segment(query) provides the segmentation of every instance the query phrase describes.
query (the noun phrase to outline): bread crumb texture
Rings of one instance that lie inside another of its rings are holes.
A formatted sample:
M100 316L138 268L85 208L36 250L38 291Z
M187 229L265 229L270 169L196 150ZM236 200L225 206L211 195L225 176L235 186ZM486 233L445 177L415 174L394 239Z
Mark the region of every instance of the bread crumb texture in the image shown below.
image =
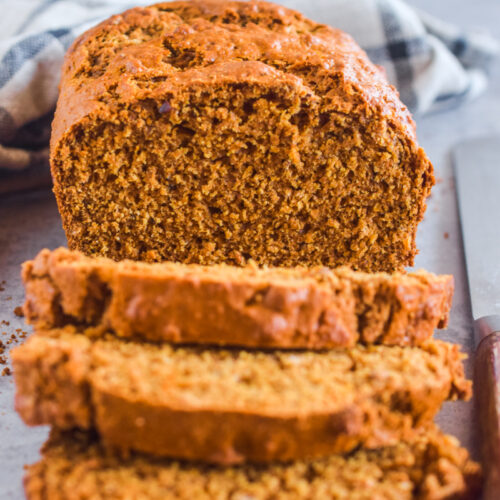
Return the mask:
M338 30L312 22L296 12L265 2L204 1L164 3L130 10L111 18L77 38L66 57L51 141L51 164L55 192L70 248L89 254L148 261L171 260L198 264L228 263L240 265L250 260L274 266L323 265L332 267L344 264L367 271L393 271L414 263L416 226L423 217L425 201L434 182L432 165L416 141L414 124L396 91L349 36Z
M86 498L97 500L123 500L127 499L174 500L210 499L225 500L415 500L475 500L480 497L480 467L469 459L466 449L460 448L455 439L430 428L407 442L401 442L391 447L371 451L358 450L347 456L334 456L310 462L301 461L283 465L232 467L215 467L164 460L133 454L127 458L121 458L102 448L91 435L77 432L62 434L54 432L44 448L42 460L27 468L24 482L27 500L74 500Z

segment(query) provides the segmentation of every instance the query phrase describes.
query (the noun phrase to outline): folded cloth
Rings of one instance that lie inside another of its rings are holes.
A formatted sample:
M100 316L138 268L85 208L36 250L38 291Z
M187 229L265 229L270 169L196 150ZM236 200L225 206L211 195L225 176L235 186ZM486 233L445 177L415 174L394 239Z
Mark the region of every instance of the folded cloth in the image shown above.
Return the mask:
M0 0L2 11L0 49L0 194L11 188L11 179L15 177L14 190L24 183L7 171L23 171L23 177L29 178L29 188L37 184L37 171L41 182L47 183L48 138L50 133L50 123L57 96L60 69L64 54L74 38L98 22L115 13L136 5L147 5L155 0L47 0ZM366 51L373 62L384 67L388 78L398 88L402 99L413 112L422 113L441 109L473 98L485 89L487 81L487 69L498 50L498 44L486 34L467 34L424 13L418 12L399 0L276 0L284 5L301 11L310 18L339 28L351 34Z

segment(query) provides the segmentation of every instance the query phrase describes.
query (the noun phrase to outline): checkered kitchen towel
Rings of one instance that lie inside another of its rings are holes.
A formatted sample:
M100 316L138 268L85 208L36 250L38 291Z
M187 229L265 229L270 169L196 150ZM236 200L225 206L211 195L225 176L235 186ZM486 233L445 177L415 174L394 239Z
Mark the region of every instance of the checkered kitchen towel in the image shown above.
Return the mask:
M64 54L74 38L93 25L112 14L133 6L149 4L155 0L0 0L0 153L0 192L39 184L43 170L46 183L48 178L46 169L51 116L56 102L59 73ZM454 105L477 96L486 87L488 66L498 50L497 43L485 34L466 34L455 28L416 11L400 0L281 0L283 4L301 11L313 19L342 29L353 36L376 64L384 66L389 80L398 87L403 101L415 112L422 113ZM10 171L24 172L16 176L5 172Z

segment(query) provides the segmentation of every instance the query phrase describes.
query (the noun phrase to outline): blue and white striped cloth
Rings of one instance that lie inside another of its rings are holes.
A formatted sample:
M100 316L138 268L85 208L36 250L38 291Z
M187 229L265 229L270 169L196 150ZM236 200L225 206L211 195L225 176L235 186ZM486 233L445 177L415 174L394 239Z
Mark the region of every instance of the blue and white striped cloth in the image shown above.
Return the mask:
M414 112L423 113L453 106L475 97L485 89L487 82L487 69L498 50L498 44L486 34L466 34L456 28L415 10L399 0L275 0L285 5L301 11L313 19L342 29L351 34L366 51L372 60L385 68L388 78L399 90L402 99ZM47 163L51 119L57 96L60 69L65 52L75 37L110 15L136 5L147 5L155 0L25 0L0 0L0 130L0 193L7 190L5 171L41 172Z

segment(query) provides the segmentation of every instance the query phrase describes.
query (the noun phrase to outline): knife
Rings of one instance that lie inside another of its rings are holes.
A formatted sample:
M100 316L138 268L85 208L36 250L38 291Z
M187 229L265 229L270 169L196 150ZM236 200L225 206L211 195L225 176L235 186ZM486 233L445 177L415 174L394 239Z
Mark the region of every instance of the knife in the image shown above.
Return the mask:
M474 335L476 350L474 360L474 390L481 436L481 450L484 473L484 500L500 500L500 137L477 139L465 142L456 147L453 153L457 191L474 325Z

